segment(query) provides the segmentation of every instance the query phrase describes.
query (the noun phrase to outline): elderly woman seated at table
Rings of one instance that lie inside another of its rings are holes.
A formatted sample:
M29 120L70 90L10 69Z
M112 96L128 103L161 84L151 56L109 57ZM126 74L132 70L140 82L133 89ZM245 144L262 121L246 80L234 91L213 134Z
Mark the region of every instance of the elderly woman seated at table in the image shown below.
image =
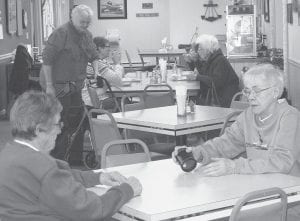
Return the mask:
M121 63L121 56L120 52L117 47L115 49L111 51L111 47L110 43L107 38L101 37L95 37L93 40L96 46L99 53L99 55L100 59L98 61L99 75L106 79L111 85L118 86L122 86L122 78L124 74L124 69L120 63ZM111 59L113 63L114 64L109 64L109 59Z
M10 119L14 141L7 144L0 154L0 218L3 220L37 220L41 221L46 220L106 220L116 212L119 208L133 197L141 193L141 185L137 179L133 177L126 178L117 172L103 173L105 172L82 171L71 169L66 162L52 158L48 153L53 149L57 135L61 132L60 112L62 111L62 106L56 98L42 92L30 91L19 96L11 110ZM113 186L105 192L101 197L86 189L98 184Z
M217 104L223 107L229 107L232 99L233 95L238 92L239 88L239 81L238 77L229 62L223 54L219 46L218 40L215 36L211 35L200 35L193 44L191 52L187 55L184 55L185 59L192 69L196 68L199 73L197 78L200 82L200 95L199 104L204 104L213 105ZM212 86L212 82L216 88L216 92L219 102L219 104L210 100L207 101L206 98L208 92Z
M202 165L196 169L200 174L208 176L218 176L235 173L242 174L283 173L298 176L300 175L300 150L298 146L300 142L300 118L299 111L287 103L285 99L277 99L281 96L284 86L284 80L282 72L269 64L264 64L253 67L246 72L243 77L243 81L245 86L243 90L244 94L248 99L250 107L240 114L232 125L226 129L223 135L208 141L200 146L192 147L188 147L186 151L192 151L194 158ZM186 148L184 147L176 147L172 155L174 160L179 148ZM238 157L242 152L246 152L247 157Z
M240 114L232 125L226 129L223 135L208 141L202 145L187 149L191 150L195 158L205 166L201 166L201 172L206 175L215 176L234 173L245 174L255 174L273 172L280 172L295 175L300 175L299 149L297 146L300 141L300 119L299 111L287 103L285 99L278 99L282 93L284 85L284 80L282 72L269 64L254 66L244 74L243 79L245 87L242 91L248 99L250 107ZM247 158L236 158L240 153L247 152ZM174 157L177 153L178 147L173 153Z
M300 150L298 146L300 142L300 118L299 111L287 103L285 99L277 99L281 96L284 86L284 80L282 72L269 64L261 64L250 69L243 75L243 80L245 87L243 90L244 94L248 99L250 107L241 113L230 127L226 128L225 133L221 136L208 141L200 146L192 147L188 147L186 151L191 151L195 159L202 164L195 170L205 176L218 176L235 173L240 174L282 173L298 176L300 175ZM176 147L174 152L172 153L174 161L176 162L175 156L178 154L178 149L186 147ZM244 152L248 155L246 158L238 156ZM292 213L300 215L300 213L289 210L289 217Z

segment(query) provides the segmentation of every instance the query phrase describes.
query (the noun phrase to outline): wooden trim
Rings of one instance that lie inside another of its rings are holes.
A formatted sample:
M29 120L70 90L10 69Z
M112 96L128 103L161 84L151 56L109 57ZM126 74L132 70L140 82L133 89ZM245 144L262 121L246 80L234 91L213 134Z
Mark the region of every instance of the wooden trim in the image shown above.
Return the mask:
M296 61L289 58L287 61L287 63L295 66L299 68L300 70L300 61Z

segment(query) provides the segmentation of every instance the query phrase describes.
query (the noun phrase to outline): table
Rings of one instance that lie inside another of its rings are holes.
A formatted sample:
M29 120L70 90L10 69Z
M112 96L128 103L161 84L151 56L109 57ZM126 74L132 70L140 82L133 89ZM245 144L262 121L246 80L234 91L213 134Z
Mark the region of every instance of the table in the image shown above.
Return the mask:
M156 61L157 65L159 62L159 58L164 57L170 58L171 57L179 57L186 53L187 52L183 49L182 49L165 50L149 49L141 49L138 54L143 58L146 57L156 57Z
M137 73L137 75L142 75L138 79L136 78L131 81L128 82L128 84L121 87L118 87L112 86L112 91L115 95L117 97L121 97L125 94L128 96L135 96L141 94L144 90L145 87L150 84L150 73L146 73L142 72L143 73ZM175 87L178 85L183 85L187 87L189 97L190 96L197 96L200 89L200 82L195 80L173 80L171 79L172 71L168 69L167 74L167 78L168 78L166 83L170 85L175 92ZM148 90L149 92L153 91L153 90L162 92L166 90L166 89L167 88L163 87L162 88L156 87L157 88L152 88Z
M232 208L239 198L252 191L275 187L282 188L288 195L288 203L300 201L300 178L278 173L271 174L251 175L238 175L238 174L216 177L204 177L200 174L195 172L189 173L182 172L179 166L175 164L169 159L166 160L154 161L146 163L135 164L107 169L104 171L118 171L127 176L136 176L142 184L143 190L141 196L134 198L122 207L119 212L115 214L114 218L121 220L143 220L148 221L173 219L184 220L209 220L229 216ZM268 204L270 201L257 202L251 205L256 207ZM91 188L90 190L100 195L104 190L100 188Z
M143 110L128 111L123 113L121 112L112 114L117 123L119 128L123 128L169 135L174 136L178 136L205 131L220 129L227 115L236 109L208 106L203 106L195 105L195 113L190 113L183 117L177 115L177 105L172 105L174 106L169 106L145 109ZM98 118L104 118L107 116L98 116Z

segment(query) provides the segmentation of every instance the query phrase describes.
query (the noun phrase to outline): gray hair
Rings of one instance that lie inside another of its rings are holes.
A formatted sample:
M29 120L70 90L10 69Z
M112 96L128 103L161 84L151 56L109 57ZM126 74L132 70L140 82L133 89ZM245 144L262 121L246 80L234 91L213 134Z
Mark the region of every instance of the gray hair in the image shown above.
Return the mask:
M219 49L220 49L219 43L217 38L215 36L206 34L203 34L198 37L195 42L197 51L199 48L204 49L207 53L211 54Z
M35 131L38 124L42 125L46 128L50 128L50 126L53 122L56 115L62 111L62 106L56 97L47 94L43 92L37 91L28 91L19 96L15 102L10 112L10 120L12 128L12 133L13 137L17 138L21 138L27 140L31 140L36 136Z
M72 19L77 16L81 16L83 15L87 16L91 19L93 15L93 13L92 9L88 6L82 4L80 5L76 5L78 6L74 7L71 13L71 19Z
M281 96L284 89L285 83L285 79L282 71L278 68L271 64L259 64L250 68L243 76L243 80L244 86L246 82L252 81L261 81L265 82L268 86L272 86L276 87L279 91L278 95L278 99Z

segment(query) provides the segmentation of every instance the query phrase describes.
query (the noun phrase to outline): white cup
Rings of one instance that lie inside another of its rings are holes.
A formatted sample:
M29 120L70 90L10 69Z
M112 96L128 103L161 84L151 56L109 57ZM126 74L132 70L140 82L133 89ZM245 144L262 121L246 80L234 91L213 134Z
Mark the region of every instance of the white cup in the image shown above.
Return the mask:
M186 114L186 102L187 94L178 94L177 96L176 94L177 108L177 115L180 116L185 116Z

